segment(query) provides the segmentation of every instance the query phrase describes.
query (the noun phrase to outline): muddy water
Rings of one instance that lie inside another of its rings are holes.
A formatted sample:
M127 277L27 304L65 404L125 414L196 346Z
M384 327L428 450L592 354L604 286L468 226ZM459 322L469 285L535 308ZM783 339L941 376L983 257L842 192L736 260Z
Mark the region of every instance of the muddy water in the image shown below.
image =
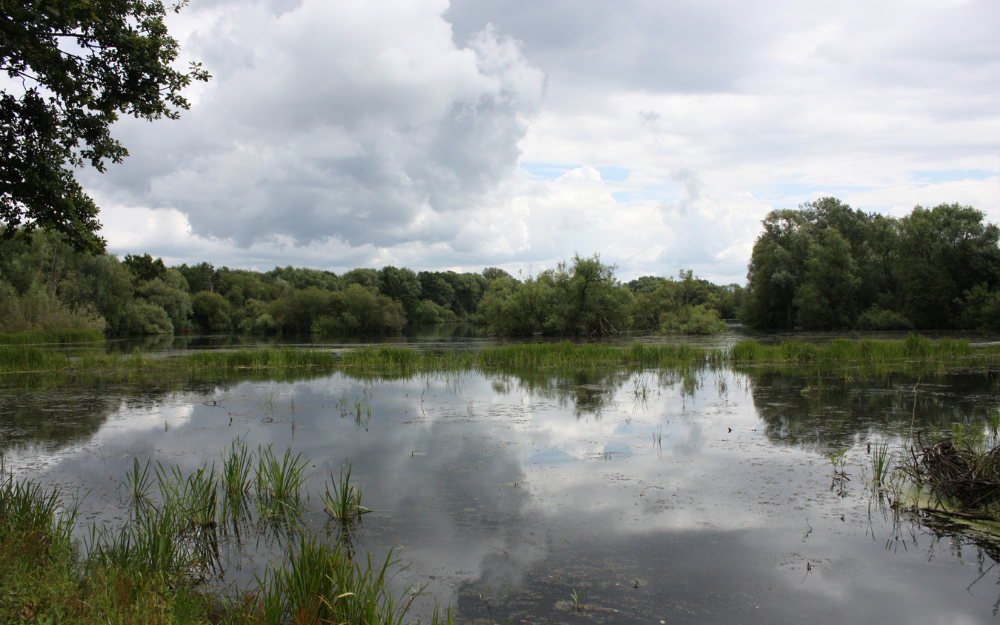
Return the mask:
M407 568L397 575L395 585L422 584L442 603L457 606L460 622L561 623L848 622L993 623L1000 582L992 543L915 516L894 517L868 495L868 443L914 430L949 430L954 422L971 432L1000 404L995 373L960 372L867 379L751 371L605 371L570 374L443 374L374 382L340 375L284 380L149 380L140 385L66 380L36 385L0 380L0 443L9 469L87 495L81 507L82 522L118 523L127 516L117 491L134 457L180 465L186 472L214 459L239 434L252 446L273 444L310 457L310 510L305 521L323 532L317 496L327 477L349 459L363 487L364 505L373 509L352 537L356 548L382 558L390 548ZM245 584L283 551L281 536L248 542L227 551L221 583ZM847 480L835 480L828 454L845 449ZM418 601L418 614L432 604L429 596Z

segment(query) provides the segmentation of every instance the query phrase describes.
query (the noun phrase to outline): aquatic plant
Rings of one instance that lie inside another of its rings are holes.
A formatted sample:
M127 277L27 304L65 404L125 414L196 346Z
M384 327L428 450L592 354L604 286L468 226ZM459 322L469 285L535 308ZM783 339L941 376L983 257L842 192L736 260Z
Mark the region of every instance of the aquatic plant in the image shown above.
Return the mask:
M277 625L288 622L305 623L378 623L388 625L401 625L413 600L423 590L410 587L408 600L400 604L387 587L394 575L388 571L397 564L390 551L381 565L374 565L369 554L363 567L360 561L348 557L339 542L332 546L302 535L292 550L286 563L271 564L265 572L263 579L256 577L260 591L245 603L244 619L252 622Z
M185 477L178 466L173 467L168 471L158 464L156 468L156 475L163 502L163 508L174 512L186 523L194 527L211 527L216 525L218 506L218 478L214 462L209 469L207 463Z
M248 450L243 437L235 437L232 442L228 451L223 450L222 457L221 484L225 493L231 497L237 497L250 492L251 487L250 472L251 472L254 458L254 452Z
M330 485L326 486L325 492L321 497L327 512L333 518L343 520L349 520L370 512L370 509L361 506L362 489L361 485L355 486L351 484L352 464L347 462L341 467L339 481L332 484L333 493L330 492Z
M152 476L150 472L151 464L148 459L144 466L140 466L138 458L133 458L133 466L130 472L127 472L125 481L120 488L124 488L127 504L133 508L139 507L148 504L148 495L151 489Z
M890 472L893 455L890 451L890 443L886 440L876 441L872 448L870 463L872 471L872 478L873 484L877 487L883 486L886 482Z
M356 400L355 405L355 422L358 429L364 428L367 432L370 422L372 413L370 404L367 397Z
M574 586L570 596L571 598L572 606L575 611L581 611L582 609L581 598L582 600L582 595L578 593Z
M259 447L257 454L258 462L255 483L257 498L264 501L290 501L298 498L306 479L304 471L308 461L303 459L301 453L292 457L291 449L286 449L285 454L280 459L274 454L271 444L265 448Z

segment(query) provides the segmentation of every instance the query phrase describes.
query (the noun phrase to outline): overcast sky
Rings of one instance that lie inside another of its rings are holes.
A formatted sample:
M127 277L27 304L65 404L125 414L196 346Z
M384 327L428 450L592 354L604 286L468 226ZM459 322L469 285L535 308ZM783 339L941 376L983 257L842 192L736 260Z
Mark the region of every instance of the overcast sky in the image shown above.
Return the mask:
M103 175L87 170L80 177L99 204L110 252L154 254L171 264L201 262L263 270L286 264L334 270L391 264L421 270L480 270L487 265L534 272L574 255L598 253L625 279L648 274L675 275L682 267L717 282L742 282L760 220L769 212L833 194L858 208L894 214L946 202L970 203L1000 223L1000 6L996 0L821 1L517 0L195 0L168 23L187 60L201 60L214 78L187 91L194 106L177 121L121 121L114 130L132 156Z

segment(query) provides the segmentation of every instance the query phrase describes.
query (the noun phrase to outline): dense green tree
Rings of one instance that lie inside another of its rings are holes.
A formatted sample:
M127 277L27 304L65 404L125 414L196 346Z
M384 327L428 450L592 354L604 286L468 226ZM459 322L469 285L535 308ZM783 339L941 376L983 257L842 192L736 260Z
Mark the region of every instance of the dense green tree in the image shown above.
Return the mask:
M342 301L342 312L322 316L315 321L312 328L313 332L319 334L358 333L378 333L397 332L403 328L406 323L406 317L400 302L378 293L377 289L352 283L341 293Z
M139 280L146 281L165 277L167 269L161 257L154 260L148 253L141 256L135 255L126 255L122 262L132 273Z
M743 323L752 327L792 329L797 320L796 295L805 275L805 264L813 239L809 222L798 210L777 210L771 212L763 221L764 231L755 242L748 271L748 290L740 310L739 317Z
M669 279L658 276L647 275L631 280L625 285L633 294L650 293L656 290L664 282Z
M972 324L975 314L963 315L964 306L981 306L983 290L975 290L979 284L988 292L1000 285L1000 230L974 208L953 204L927 209L917 206L910 214L898 220L853 209L834 198L824 198L792 210L773 211L763 222L764 230L755 243L748 273L748 286L740 311L740 319L747 325L758 328L835 328L856 327L869 329L944 328Z
M380 293L401 302L407 316L411 316L419 303L421 292L421 285L415 273L407 268L397 268L390 265L382 268L378 273L378 289Z
M440 272L431 272L423 271L416 274L420 284L421 298L430 300L440 306L445 306L450 307L455 301L456 294L454 289L448 280L443 277Z
M996 225L985 223L985 214L971 207L945 203L932 209L917 207L899 222L898 264L899 292L897 298L905 315L919 328L938 328L951 327L957 322L959 301L963 293L981 285L991 289L1000 283L1000 250L997 246L1000 230Z
M136 286L136 294L148 302L163 308L170 320L174 330L188 330L192 329L191 317L193 313L192 303L184 277L176 268L166 269L162 278L158 277L141 283Z
M288 266L284 268L278 267L264 275L267 280L272 280L280 279L290 284L296 290L314 287L329 291L338 290L340 282L336 274L328 271Z
M185 73L172 67L180 48L164 26L165 6L158 0L128 0L85 2L77 0L0 0L5 18L0 23L0 67L18 87L0 90L0 222L8 226L4 234L27 233L38 227L61 232L76 250L102 251L105 243L98 235L97 207L73 177L72 168L88 162L102 172L106 161L121 162L128 150L112 137L110 129L121 113L152 121L161 117L175 118L190 105L180 92L193 80L208 80L209 76L196 63Z
M580 257L577 253L570 264L562 263L550 274L554 292L553 310L546 322L548 331L560 334L577 334L596 335L615 334L630 329L632 296L630 291L619 284L614 275L615 266L602 263L599 254L588 257Z
M798 310L798 325L805 329L853 328L858 313L857 291L861 281L857 274L857 269L851 254L851 246L834 226L817 232L810 246L805 263L805 275L795 297L795 304Z
M481 274L488 284L499 278L505 278L513 281L517 281L510 273L500 268L494 267L488 267L483 270Z
M379 281L378 270L371 268L359 268L346 272L341 277L341 288L345 290L352 284L357 284L363 287L377 289L379 286Z
M546 328L546 322L552 313L553 289L550 280L528 276L522 283L503 277L496 278L489 285L477 309L477 317L494 334L516 336L530 335L543 332Z
M193 319L200 331L212 333L228 332L231 328L231 307L228 301L219 294L206 291L201 291L193 295L192 299Z
M175 268L184 276L189 288L190 293L197 293L201 291L214 292L215 290L214 284L217 282L217 273L215 268L211 263L203 262L189 267L186 263Z

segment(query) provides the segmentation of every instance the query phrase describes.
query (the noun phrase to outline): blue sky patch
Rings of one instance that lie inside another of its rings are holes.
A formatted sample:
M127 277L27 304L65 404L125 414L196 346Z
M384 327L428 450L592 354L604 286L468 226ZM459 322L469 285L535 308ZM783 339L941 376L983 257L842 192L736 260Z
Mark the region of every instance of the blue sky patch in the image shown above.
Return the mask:
M532 179L545 180L553 180L576 168L580 167L580 165L571 165L540 162L523 162L519 165L526 171Z
M612 192L611 194L615 201L622 203L627 203L631 201L632 196L631 192Z
M948 170L917 170L912 172L913 180L929 183L937 183L968 180L984 180L988 178L998 176L996 171L980 169L950 169Z
M603 181L620 182L626 180L630 173L630 169L614 166L603 166L595 168L600 172Z

